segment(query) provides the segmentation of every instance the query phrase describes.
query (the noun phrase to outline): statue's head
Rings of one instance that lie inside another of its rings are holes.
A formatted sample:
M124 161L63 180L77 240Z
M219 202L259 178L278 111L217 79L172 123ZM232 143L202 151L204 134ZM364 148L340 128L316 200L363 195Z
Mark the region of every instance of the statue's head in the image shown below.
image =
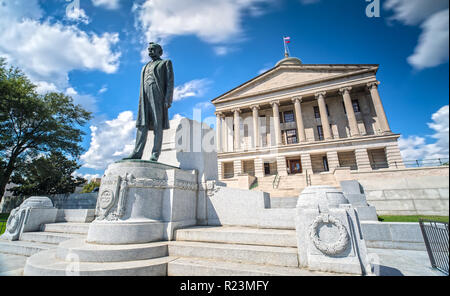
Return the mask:
M163 51L162 47L158 44L153 42L150 42L148 47L149 55L153 60L158 59L162 56L163 52Z

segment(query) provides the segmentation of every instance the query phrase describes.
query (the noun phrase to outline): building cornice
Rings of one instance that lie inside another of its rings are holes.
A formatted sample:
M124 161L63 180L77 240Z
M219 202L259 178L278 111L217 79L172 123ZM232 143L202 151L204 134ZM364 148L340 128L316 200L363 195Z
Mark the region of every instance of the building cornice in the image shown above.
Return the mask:
M388 135L371 135L352 138L335 139L323 141L318 141L295 144L291 145L287 145L266 147L262 147L254 149L248 151L226 152L218 153L218 160L239 157L246 157L257 156L263 154L271 154L273 151L276 154L287 152L297 151L299 155L302 153L302 149L311 149L316 148L321 146L325 146L336 147L336 145L349 144L355 144L369 141L380 140L397 140L402 135L398 134L392 134Z
M312 80L269 89L257 92L234 97L231 95L253 84L257 81L262 80L267 76L276 71L283 69L291 69L296 68L304 70L331 70L329 69L338 70L348 70L349 65L335 65L335 67L332 65L302 65L300 66L279 66L264 73L218 97L212 100L212 104L227 102L260 95L273 92L277 92L290 89L334 80L350 76L360 75L366 73L374 72L375 75L379 67L378 65L351 65L357 67L371 67L369 68L351 72L338 74L330 77L315 79Z

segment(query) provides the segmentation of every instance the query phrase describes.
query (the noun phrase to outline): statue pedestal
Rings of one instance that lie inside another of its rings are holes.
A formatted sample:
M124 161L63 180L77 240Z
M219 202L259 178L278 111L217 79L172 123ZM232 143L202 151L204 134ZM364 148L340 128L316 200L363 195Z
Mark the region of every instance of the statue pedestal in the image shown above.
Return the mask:
M296 224L296 230L297 236L299 261L300 267L318 271L343 273L352 274L372 274L371 268L364 239L363 239L357 211L352 206L341 191L333 187L327 186L313 186L305 189L301 194L297 203Z
M172 239L174 230L180 227L196 225L197 179L197 174L195 170L186 171L167 165L150 161L126 160L111 164L106 171L101 183L96 211L96 220L90 226L86 243L105 244L139 244Z

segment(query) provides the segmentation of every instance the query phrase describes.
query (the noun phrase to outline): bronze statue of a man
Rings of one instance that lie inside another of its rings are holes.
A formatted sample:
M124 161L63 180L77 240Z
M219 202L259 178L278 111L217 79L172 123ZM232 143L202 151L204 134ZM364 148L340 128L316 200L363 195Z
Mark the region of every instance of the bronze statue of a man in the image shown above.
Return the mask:
M136 124L137 128L136 144L133 153L126 159L141 159L143 154L149 129L154 131L154 144L152 152L151 161L158 161L161 152L163 136L163 130L169 129L169 122L168 109L172 106L174 87L174 76L172 64L171 60L162 60L161 57L163 53L162 47L158 44L151 42L148 49L152 61L143 67L141 76L140 97L138 115Z

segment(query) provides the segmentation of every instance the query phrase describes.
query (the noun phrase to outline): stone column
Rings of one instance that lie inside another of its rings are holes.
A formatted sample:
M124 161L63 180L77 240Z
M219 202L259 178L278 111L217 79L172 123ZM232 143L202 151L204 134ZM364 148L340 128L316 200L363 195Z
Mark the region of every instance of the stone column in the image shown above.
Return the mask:
M330 151L332 152L327 152L327 157L328 161L329 171L332 172L337 168L339 167L339 159L337 151Z
M278 101L272 101L271 103L273 110L274 127L275 135L275 142L276 146L278 146L282 145L281 136L281 129L279 112L279 108L280 102Z
M386 150L386 156L388 164L390 169L396 169L396 168L400 169L405 168L405 167L401 153L399 148L397 144L394 145L388 146L387 146L385 150Z
M277 169L279 176L288 176L286 161L286 157L284 156L277 156Z
M350 94L352 87L344 87L346 88L341 88L339 91L340 93L343 97L345 108L346 110L349 123L351 137L354 137L362 135L361 134L359 130L358 125L353 107L353 106Z
M240 149L240 116L241 110L238 108L232 110L232 111L234 114L234 151L239 151Z
M253 117L253 123L254 141L254 148L256 148L260 147L260 135L259 116L259 111L260 107L258 105L254 105L252 106L251 106Z
M367 149L359 149L355 150L355 155L358 168L359 171L371 171L372 169Z
M217 151L218 153L223 152L223 145L222 128L222 121L223 113L219 112L216 112L216 137Z
M294 103L296 119L298 134L299 143L300 142L306 142L306 136L303 119L302 111L301 107L302 97L296 97L292 99L293 104Z
M265 175L264 167L264 163L263 159L259 158L257 158L254 160L255 172L255 177L259 178L263 178Z
M315 95L318 102L320 113L322 125L324 133L324 136L325 140L329 140L333 138L328 117L328 114L326 106L325 101L326 92L320 92Z
M379 82L371 82L373 83L368 83L367 86L369 89L375 109L379 124L381 131L383 134L387 134L391 133L391 131L385 112L378 90L378 88Z
M311 158L309 153L305 153L301 154L301 163L303 171L303 173L309 172L307 173L312 174L312 165Z
M235 160L233 164L234 168L234 178L236 178L243 173L242 168L242 161L240 160Z
M222 152L228 152L228 127L227 123L226 116L224 116L221 118L222 124L221 123L222 137Z

